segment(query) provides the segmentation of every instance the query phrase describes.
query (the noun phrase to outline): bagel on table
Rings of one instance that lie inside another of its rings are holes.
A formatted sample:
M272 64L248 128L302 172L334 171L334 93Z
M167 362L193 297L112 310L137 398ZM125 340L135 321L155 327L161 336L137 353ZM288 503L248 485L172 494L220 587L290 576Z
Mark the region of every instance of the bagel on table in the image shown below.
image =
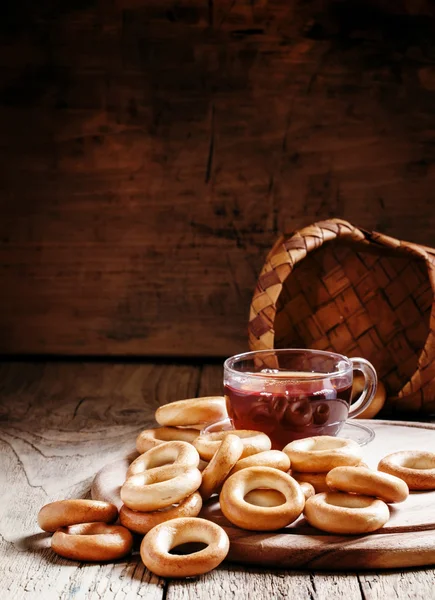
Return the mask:
M387 503L399 503L405 501L409 494L409 490L407 484L401 479L390 474L359 467L336 467L330 471L326 476L326 483L331 490L338 490L344 492L376 497Z
M304 516L310 524L318 529L335 534L363 534L375 531L383 526L388 520L390 516L388 506L381 500L367 496L337 492L328 492L314 495L306 500L304 511Z
M435 453L431 452L416 450L402 451L389 454L380 461L378 465L378 470L400 478L407 484L410 490L435 490Z
M362 450L358 443L353 440L329 436L315 436L292 441L283 448L283 452L289 457L293 470L300 472L311 473L328 472L333 468L339 466L352 466L357 465L361 462L362 456Z
M210 521L198 518L181 518L165 522L155 527L145 535L141 544L140 553L143 562L148 569L157 575L163 577L191 577L205 573L217 567L227 556L229 549L229 537L221 527ZM207 545L203 550L182 556L169 553L174 547L190 542L201 542Z
M53 532L60 528L83 523L96 522L112 523L118 518L118 510L116 506L107 502L95 500L79 499L68 499L53 502L45 505L41 508L38 514L38 524L44 531Z
M65 558L84 561L95 561L99 562L103 561L116 560L123 557L131 551L133 544L133 537L131 533L127 528L117 525L110 525L100 522L94 522L90 523L85 523L59 528L54 534L51 541L51 547L57 554Z
M192 398L173 402L160 406L156 411L155 416L156 422L163 426L184 426L182 427L195 426L198 424L208 424L216 422L228 417L225 398L222 396L207 396L209 397Z
M241 470L231 476L225 481L220 494L220 504L221 510L225 517L234 524L243 529L258 531L276 530L286 526L297 519L302 512L305 502L305 497L298 483L289 475L279 470L268 467L251 467ZM285 500L283 504L272 506L260 506L251 504L245 500L245 496L253 490L257 490L263 488L274 490L281 493Z

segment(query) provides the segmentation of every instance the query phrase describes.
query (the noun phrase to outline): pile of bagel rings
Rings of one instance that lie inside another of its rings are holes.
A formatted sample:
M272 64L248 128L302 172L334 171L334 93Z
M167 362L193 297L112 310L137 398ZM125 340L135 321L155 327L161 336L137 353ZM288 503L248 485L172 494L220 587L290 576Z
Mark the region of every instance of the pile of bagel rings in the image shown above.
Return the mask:
M339 534L365 534L381 528L390 517L388 504L403 502L411 490L435 490L435 453L416 451L395 452L382 459L377 470L370 469L363 461L361 446L351 440L325 436L312 437L291 442L280 451L271 449L271 440L260 431L236 430L200 433L207 425L227 417L225 398L217 396L184 400L161 406L154 415L160 427L142 431L135 442L139 455L127 468L124 482L112 503L100 500L62 500L45 505L39 512L38 521L41 528L53 534L51 545L55 552L66 558L88 561L105 561L118 559L132 551L134 535L141 534L140 554L145 566L157 575L167 577L189 577L207 572L219 565L228 554L230 541L224 529L208 519L198 517L205 501L217 493L222 513L228 521L239 528L256 531L274 531L290 525L302 515L310 525L324 531ZM187 542L206 544L204 549L179 556L170 551Z

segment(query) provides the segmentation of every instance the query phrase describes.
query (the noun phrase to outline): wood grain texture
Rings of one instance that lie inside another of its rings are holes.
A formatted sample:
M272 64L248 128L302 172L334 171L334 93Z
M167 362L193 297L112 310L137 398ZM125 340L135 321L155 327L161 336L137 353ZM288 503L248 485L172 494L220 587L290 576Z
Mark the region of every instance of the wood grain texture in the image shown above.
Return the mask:
M160 600L163 596L164 582L147 571L136 553L127 559L106 565L85 565L57 557L49 548L50 538L38 528L36 518L39 508L51 500L88 495L96 465L103 466L109 457L115 459L133 449L136 435L144 427L154 424L153 414L156 408L170 399L195 395L199 380L199 368L185 365L173 366L166 365L34 364L6 364L0 368L1 409L0 449L2 466L0 470L2 497L0 512L0 526L2 562L2 596L7 599L22 600L26 594L34 598L82 599L143 597L149 600Z
M0 114L2 177L0 237L0 351L10 353L228 355L245 348L249 303L266 253L281 230L286 231L335 215L369 229L377 229L400 238L432 245L435 217L431 207L434 181L435 44L432 32L434 15L429 2L340 2L316 0L278 0L271 2L116 0L72 0L61 5L7 0L0 12L1 59Z
M416 569L412 571L408 570L405 577L398 571L385 572L380 575L374 573L366 574L361 574L358 576L361 592L365 600L391 600L412 598L416 600L425 600L429 598L432 600L435 596L434 589L430 590L429 586L433 586L433 569Z
M349 600L362 600L358 577L353 574L342 574L338 576L333 574L308 574L296 571L290 572L277 569L270 572L256 568L243 566L225 565L193 582L180 581L172 583L169 587L167 596L168 600L182 600L216 598L217 600L236 599L270 598L274 600L282 600L286 598L318 600Z
M0 365L0 475L1 491L0 514L0 539L2 596L6 600L22 600L27 597L37 600L58 599L81 600L145 598L151 600L198 598L234 598L246 600L263 596L275 600L287 597L319 600L350 598L357 600L378 600L413 597L426 600L433 597L433 569L358 574L305 573L275 569L268 571L255 567L223 566L209 574L190 581L164 581L150 574L142 565L137 552L129 559L106 565L81 564L56 557L49 549L49 538L36 526L36 515L41 505L49 500L69 496L84 496L88 491L93 473L108 460L120 457L134 444L134 435L143 425L152 423L152 415L156 407L164 402L200 393L211 394L219 392L222 373L221 367L214 365L201 366L152 364L90 364L11 363Z

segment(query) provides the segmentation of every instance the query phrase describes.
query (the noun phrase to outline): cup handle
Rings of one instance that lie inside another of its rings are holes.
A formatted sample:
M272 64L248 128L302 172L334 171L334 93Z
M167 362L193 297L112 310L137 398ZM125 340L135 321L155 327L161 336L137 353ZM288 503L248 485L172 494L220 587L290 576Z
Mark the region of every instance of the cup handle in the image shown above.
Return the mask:
M365 380L365 385L360 397L351 407L348 417L353 418L362 413L367 408L374 398L377 388L377 374L372 364L368 361L362 358L351 358L349 359L352 363L354 372L356 370L363 373Z

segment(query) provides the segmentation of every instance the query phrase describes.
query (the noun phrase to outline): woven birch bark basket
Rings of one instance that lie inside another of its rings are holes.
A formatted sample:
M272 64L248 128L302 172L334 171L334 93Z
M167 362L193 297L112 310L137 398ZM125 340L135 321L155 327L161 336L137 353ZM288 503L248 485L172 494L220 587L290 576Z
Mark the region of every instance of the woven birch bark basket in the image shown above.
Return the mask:
M365 231L339 219L322 221L280 238L269 253L260 275L251 305L249 324L249 343L252 350L280 348L311 348L336 352L349 356L361 356L373 363L387 390L387 412L415 412L435 414L435 340L434 336L435 250L378 233Z

